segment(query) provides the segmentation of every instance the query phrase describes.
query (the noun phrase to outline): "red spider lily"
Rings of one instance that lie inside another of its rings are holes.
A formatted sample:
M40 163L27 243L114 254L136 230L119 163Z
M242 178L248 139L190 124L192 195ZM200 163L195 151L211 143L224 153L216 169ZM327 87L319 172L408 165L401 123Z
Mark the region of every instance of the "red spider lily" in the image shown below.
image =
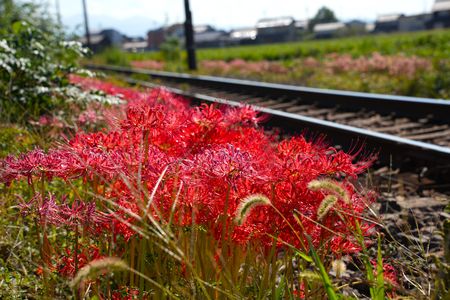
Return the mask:
M41 200L40 203L37 208L37 214L38 212L40 222L44 224L50 224L59 226L65 223L65 221L61 215L61 212L60 207L56 202L55 196L51 194L47 197Z
M112 229L115 240L119 234L125 239L125 241L129 241L131 237L132 237L137 233L128 225L134 223L135 219L134 215L139 217L140 211L136 202L131 198L121 198L116 202L122 209L110 215L112 219Z
M39 213L49 224L65 226L72 230L81 226L92 228L86 232L96 241L95 234L101 232L111 234L115 242L128 241L137 234L133 229L137 219L132 215L142 216L152 194L152 205L144 212L165 223L171 216L173 226L186 226L199 225L210 230L218 240L229 237L233 242L242 244L255 241L269 247L273 241L272 236L278 236L280 248L286 242L300 248L305 244L306 235L311 236L315 247L321 246L337 254L360 251L359 247L352 237L358 221L364 235L370 234L371 225L361 219L368 204L374 200L372 196L361 195L350 182L370 164L370 158L354 164L356 154L350 154L326 146L321 140L310 142L300 136L278 142L276 137L267 134L257 125L263 118L250 107L228 109L206 104L193 108L187 106L187 101L163 89L141 92L133 89L120 87L96 80L71 77L71 81L88 88L99 89L109 94L118 95L125 100L126 114L118 113L119 126L100 132L87 133L79 132L66 144L47 151L35 150L16 158L10 157L0 161L0 180L6 183L22 178L45 180L48 184L57 179L69 181L75 178L82 178L91 195L97 202L72 201L70 205L65 200L56 202L55 198L39 201ZM340 200L337 206L322 218L318 218L318 209L325 196L322 191L311 191L308 187L309 182L322 178L336 179L352 200L347 203ZM241 226L232 225L241 199L253 194L261 194L270 199L271 205L254 208ZM36 204L31 200L20 205L24 213L29 212ZM79 267L89 258L85 249L79 255ZM72 274L74 269L60 267L63 274ZM74 266L72 254L63 259L69 264Z
M123 287L118 291L114 291L112 294L112 300L128 300L139 299L139 290L135 288ZM142 298L144 299L148 299L147 295Z
M12 177L15 178L23 176L27 178L30 184L32 180L32 175L37 172L45 172L46 170L45 165L46 167L45 161L46 157L44 152L40 149L36 149L26 154L20 156L19 159L12 159L12 158L5 160L4 166L5 173L2 177L8 178Z
M60 274L67 277L71 278L75 276L77 270L76 268L77 266L78 270L86 265L91 261L104 257L100 253L100 251L98 247L91 245L91 246L84 248L81 252L76 255L77 261L75 261L75 256L73 252L68 248L65 249L65 254L60 257L57 265L57 269Z
M192 120L195 124L199 124L201 126L209 128L216 126L223 120L222 115L223 114L212 105L202 104L202 105L194 110L194 113L192 117Z
M78 116L78 120L77 120L80 125L83 125L87 123L96 123L98 119L98 116L95 110L92 110L90 109L83 112Z
M260 123L264 121L267 117L262 115L253 109L249 106L244 106L237 108L231 108L226 111L226 120L229 126L256 126Z
M393 289L394 290L399 287L398 276L396 269L391 265L387 263L385 263L383 258L383 277L386 283L388 283ZM372 259L371 262L374 269L374 274L376 277L377 269L377 261L374 259Z
M127 118L123 122L121 127L125 130L134 130L138 129L145 130L149 130L157 126L164 126L164 117L163 110L160 105L156 106L144 105L134 105L129 107L127 111Z
M71 227L80 226L84 226L88 227L93 225L97 223L105 221L105 219L97 215L95 203L85 203L80 201L74 200L71 206L66 204L60 207L60 215L63 217L65 225Z
M209 149L200 154L195 156L194 165L198 170L200 172L207 176L214 177L227 181L231 183L241 178L252 178L258 175L256 170L254 168L253 159L250 153L241 150L230 144L219 147L219 149Z
M78 226L85 227L91 231L94 232L93 230L100 227L110 222L110 218L103 213L98 211L94 203L87 203L76 200L69 204L67 202L67 197L63 196L61 200L58 201L55 195L50 193L46 197L42 197L40 193L36 193L28 202L21 200L21 202L18 206L23 216L34 214L38 217L39 222L43 225L53 225L59 227L66 227L73 228Z
M56 203L54 194L49 193L48 197L42 197L41 193L36 193L29 201L23 200L21 196L18 197L20 202L18 206L22 215L24 216L33 215L39 217L40 222L47 224L47 223L54 224L52 223L60 224L61 219L58 214L59 214L59 209Z

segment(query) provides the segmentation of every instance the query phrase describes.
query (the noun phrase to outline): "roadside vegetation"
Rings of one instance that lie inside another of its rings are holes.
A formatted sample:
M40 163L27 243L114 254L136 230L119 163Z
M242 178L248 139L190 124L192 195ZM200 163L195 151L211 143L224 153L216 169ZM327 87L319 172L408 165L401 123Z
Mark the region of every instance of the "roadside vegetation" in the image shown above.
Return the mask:
M324 299L380 299L406 297L413 299L443 298L448 294L448 249L428 258L426 249L416 252L389 235L389 231L373 208L378 196L363 178L375 158L346 152L327 145L324 139L308 140L302 136L283 138L276 133L265 132L262 126L266 118L249 107L227 108L204 104L193 108L187 100L161 88L149 90L129 87L114 78L98 78L78 65L79 60L88 52L78 44L63 42L63 36L56 26L43 26L52 23L38 7L11 3L0 7L2 26L0 33L0 285L0 299ZM441 241L448 244L450 223L446 221L442 228ZM392 254L396 246L404 248L402 256Z

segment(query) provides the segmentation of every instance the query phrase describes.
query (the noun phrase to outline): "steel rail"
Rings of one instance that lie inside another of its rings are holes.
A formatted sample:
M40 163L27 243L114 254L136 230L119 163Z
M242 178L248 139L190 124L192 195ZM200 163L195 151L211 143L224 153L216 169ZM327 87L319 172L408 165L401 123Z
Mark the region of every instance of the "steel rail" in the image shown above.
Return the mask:
M194 84L214 88L242 90L248 93L263 95L268 95L276 97L299 98L306 103L317 103L324 107L334 107L338 106L348 110L353 111L364 108L378 112L382 114L394 114L398 116L417 118L428 118L436 122L441 123L448 124L450 120L450 101L442 99L433 99L403 96L377 94L335 90L322 89L289 85L219 77L157 71L153 71L142 69L133 69L124 67L104 65L94 65L90 64L86 67L101 71L110 71L130 75L134 75L138 74L148 76L154 79L158 79L181 83Z

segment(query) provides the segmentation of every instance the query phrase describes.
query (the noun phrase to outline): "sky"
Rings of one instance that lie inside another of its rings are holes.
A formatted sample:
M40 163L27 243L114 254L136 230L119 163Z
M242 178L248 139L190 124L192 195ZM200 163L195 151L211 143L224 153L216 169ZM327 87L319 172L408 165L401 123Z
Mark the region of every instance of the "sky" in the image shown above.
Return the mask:
M366 21L374 21L378 15L397 13L403 13L408 15L430 11L435 0L316 0L312 1L300 0L190 0L191 9L193 17L194 25L209 24L219 29L229 30L235 28L250 27L255 25L258 19L266 17L291 16L300 20L313 17L320 7L326 6L334 11L338 19L345 20L360 19ZM114 28L130 36L144 36L148 30L165 25L184 21L184 0L86 0L87 6L89 23L91 30L96 30L108 28ZM58 1L62 21L69 31L82 33L83 27L82 0L47 0L49 7L55 13Z

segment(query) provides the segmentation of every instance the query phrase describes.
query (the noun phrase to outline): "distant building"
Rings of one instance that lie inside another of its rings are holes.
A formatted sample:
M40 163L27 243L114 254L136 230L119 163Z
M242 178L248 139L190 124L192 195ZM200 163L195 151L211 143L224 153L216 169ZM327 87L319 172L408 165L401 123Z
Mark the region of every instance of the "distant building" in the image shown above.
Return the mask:
M224 47L228 39L228 35L223 31L215 31L211 32L195 33L194 38L196 47L200 48L213 47Z
M219 31L209 25L200 25L194 27L194 39L196 47L200 48L211 47L223 47L228 39L228 35L223 31Z
M312 37L319 38L328 38L371 33L389 33L402 31L406 32L450 27L450 0L435 0L432 11L427 13L407 16L400 14L380 15L374 23L368 23L358 20L352 20L344 23L340 22L316 24L312 33L309 29L308 20L295 20L291 17L265 18L258 21L255 27L236 29L228 33L222 30L217 30L209 25L194 26L194 40L197 47L222 47L226 46L286 42ZM169 38L177 38L183 46L185 40L183 23L178 23L152 30L147 33L147 45L145 49L143 42L135 41L128 41L122 46L128 51L157 50ZM92 39L94 43L104 44L103 38L94 35Z
M432 27L432 21L433 17L432 14L417 14L419 15L403 16L399 18L398 26L398 30L400 31L407 32L424 30L433 28Z
M116 47L121 48L123 43L124 39L123 35L118 31L114 29L106 29L96 32L91 32L90 35L91 50L96 53L110 47ZM85 36L80 39L81 43L85 46L87 46L87 40Z
M157 29L148 31L147 36L147 48L151 50L155 50L159 49L160 45L165 41L165 32L163 27Z
M300 38L307 34L308 32L308 27L309 23L308 20L297 20L294 25L295 27L296 34L296 38Z
M352 20L345 23L345 24L347 32L350 35L354 35L363 34L367 33L367 25L364 21L356 20Z
M434 4L430 13L419 14L406 16L402 14L380 16L376 22L374 32L378 33L383 32L390 32L401 31L405 32L425 30L440 28L446 28L450 27L450 0L435 0Z
M432 8L432 9L433 14L435 12L446 11L450 11L450 0L435 0L435 2Z
M319 39L324 38L330 38L338 36L342 34L346 31L346 26L344 23L340 22L335 22L333 23L326 23L316 24L313 31L314 33L314 37Z
M391 14L389 15L383 15L378 17L375 23L375 27L374 32L377 33L385 33L394 32L399 30L399 19L405 15L401 14Z
M164 28L165 37L168 38L168 37L173 38L177 38L182 41L184 41L184 24L182 23L177 23Z
M245 45L254 44L256 41L257 33L257 29L255 28L243 28L239 29L236 29L231 31L229 35L229 44L232 45Z
M367 23L365 27L365 31L368 33L373 33L375 29L375 24L373 23Z
M207 25L198 25L194 26L194 33L198 33L211 32L216 31L214 27L206 24ZM184 26L183 28L183 33L184 31Z
M268 18L262 19L258 21L256 26L257 32L257 41L261 43L266 43L285 42L292 41L296 39L296 35L295 20L291 17L280 17L278 18Z
M133 42L125 42L122 47L125 51L130 52L144 52L148 50L148 43L145 41L135 41Z
M184 24L178 23L166 27L162 27L155 30L152 30L147 33L147 38L148 48L154 50L159 49L162 44L169 38L175 38L179 40L183 44L185 43ZM224 46L228 39L228 36L225 31L218 31L213 27L209 25L199 25L194 27L194 40L197 47L217 47Z
M147 32L147 48L150 50L158 50L165 41L170 38L175 38L179 40L184 44L184 24L180 23L176 23L169 26L163 27L158 28Z
M449 28L450 26L450 0L436 0L433 6L432 11L433 18L432 27L435 28Z
M148 50L148 45L147 41L143 38L140 37L136 38L125 37L125 40L122 46L123 49L128 52L143 52L147 50Z

